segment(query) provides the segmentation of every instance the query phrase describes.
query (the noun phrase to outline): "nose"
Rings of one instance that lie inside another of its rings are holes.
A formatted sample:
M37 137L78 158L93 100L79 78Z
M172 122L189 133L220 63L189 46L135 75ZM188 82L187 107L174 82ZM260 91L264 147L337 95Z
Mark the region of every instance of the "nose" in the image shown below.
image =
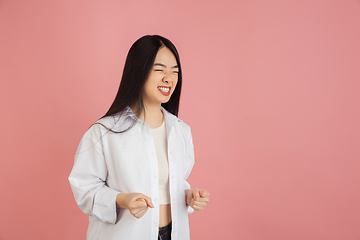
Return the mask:
M163 81L167 83L168 83L172 81L173 81L172 77L170 73L166 73L163 78Z

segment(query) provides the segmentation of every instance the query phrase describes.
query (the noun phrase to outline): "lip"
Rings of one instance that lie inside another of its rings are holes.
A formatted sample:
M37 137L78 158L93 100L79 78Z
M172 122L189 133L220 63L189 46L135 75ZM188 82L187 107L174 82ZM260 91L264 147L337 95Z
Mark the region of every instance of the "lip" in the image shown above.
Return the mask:
M171 87L165 86L157 86L160 87L169 88L169 91L167 92L163 92L162 90L158 89L164 96L169 96L171 91Z

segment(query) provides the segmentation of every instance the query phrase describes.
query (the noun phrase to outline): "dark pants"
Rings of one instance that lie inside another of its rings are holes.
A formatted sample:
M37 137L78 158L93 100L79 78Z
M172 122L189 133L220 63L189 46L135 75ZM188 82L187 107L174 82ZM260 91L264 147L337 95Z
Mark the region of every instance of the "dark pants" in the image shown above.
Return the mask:
M159 231L158 240L171 240L172 223L170 222L168 225L160 228L159 227Z

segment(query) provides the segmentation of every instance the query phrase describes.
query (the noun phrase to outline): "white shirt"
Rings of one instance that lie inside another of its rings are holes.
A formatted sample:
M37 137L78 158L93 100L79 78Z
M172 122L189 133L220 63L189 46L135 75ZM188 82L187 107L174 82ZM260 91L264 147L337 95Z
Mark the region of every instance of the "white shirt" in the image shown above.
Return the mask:
M126 133L112 133L99 124L95 124L90 127L81 140L76 154L73 168L69 180L75 199L80 209L89 216L89 224L87 234L87 240L113 240L117 239L136 240L146 239L153 240L158 240L159 214L159 200L158 169L156 152L150 128L147 124L139 120L129 107L120 115L110 116L99 120L98 122L116 131L123 130L132 124L134 119L137 123ZM165 119L168 144L169 180L171 203L172 225L172 240L185 240L190 239L188 218L188 214L194 210L186 204L184 190L191 187L186 181L194 164L194 154L192 138L190 127L178 118L162 108ZM154 204L154 208L149 208L147 212L142 218L138 219L131 215L128 209L116 209L116 196L120 193L130 193L137 192L149 196Z

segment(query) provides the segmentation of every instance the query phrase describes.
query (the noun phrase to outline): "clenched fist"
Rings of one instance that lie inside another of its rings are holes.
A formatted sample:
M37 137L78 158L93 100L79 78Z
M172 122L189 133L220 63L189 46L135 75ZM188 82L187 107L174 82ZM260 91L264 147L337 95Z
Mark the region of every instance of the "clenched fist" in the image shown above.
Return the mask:
M195 188L191 189L186 189L185 192L185 199L186 203L194 209L198 211L199 211L203 210L206 205L209 201L209 199L210 193L207 191L203 189Z
M116 200L117 209L118 208L124 208L128 209L133 216L139 219L140 218L145 215L145 214L149 208L154 208L153 204L152 203L151 198L143 194L139 193L124 193L122 194L118 194Z

